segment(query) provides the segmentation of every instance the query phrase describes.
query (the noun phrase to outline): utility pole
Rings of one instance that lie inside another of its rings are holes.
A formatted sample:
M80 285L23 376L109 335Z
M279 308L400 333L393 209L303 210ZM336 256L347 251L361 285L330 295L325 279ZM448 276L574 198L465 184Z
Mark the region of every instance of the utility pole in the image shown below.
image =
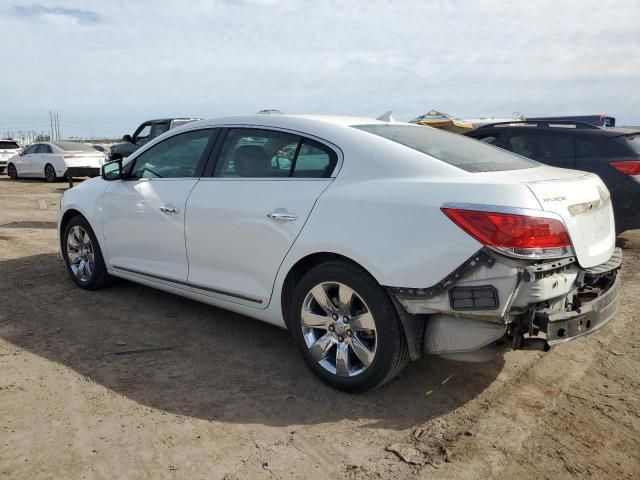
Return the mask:
M60 129L59 114L60 113L56 112L56 117L57 135L57 140L61 140Z
M53 140L53 119L51 110L49 110L50 124L50 140Z

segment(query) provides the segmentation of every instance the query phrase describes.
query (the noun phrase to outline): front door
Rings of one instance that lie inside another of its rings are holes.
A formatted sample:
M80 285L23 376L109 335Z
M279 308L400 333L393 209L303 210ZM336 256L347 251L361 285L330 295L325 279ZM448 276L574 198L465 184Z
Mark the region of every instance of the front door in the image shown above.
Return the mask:
M211 177L200 179L188 200L185 228L189 266L189 284L200 293L258 308L264 308L268 305L278 268L301 230L317 199L331 182L338 158L336 152L325 144L293 134L273 130L234 128L227 131Z
M19 176L31 176L33 171L32 166L32 161L33 157L38 156L36 152L41 144L33 144L23 151L22 155L19 155L15 160L15 165Z
M125 272L146 275L159 280L185 282L189 273L185 247L184 224L187 199L197 182L199 173L216 130L210 129L198 129L172 136L136 156L125 166L126 178L112 183L105 193L103 203L103 228L109 265L113 268Z

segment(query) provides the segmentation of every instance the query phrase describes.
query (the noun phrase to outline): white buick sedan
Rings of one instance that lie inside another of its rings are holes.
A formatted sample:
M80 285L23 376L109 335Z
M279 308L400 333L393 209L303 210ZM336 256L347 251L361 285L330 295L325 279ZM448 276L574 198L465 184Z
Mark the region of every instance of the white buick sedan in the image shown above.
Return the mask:
M411 360L428 354L469 361L487 360L504 348L543 349L597 330L611 319L618 307L620 251L615 248L615 230L609 193L600 179L593 174L545 166L472 139L422 126L363 118L273 115L250 115L202 121L174 129L153 140L126 159L103 165L102 175L65 192L61 202L59 228L61 252L72 280L81 288L96 289L108 285L115 276L235 311L288 329L308 366L327 383L345 391L364 391L388 382Z

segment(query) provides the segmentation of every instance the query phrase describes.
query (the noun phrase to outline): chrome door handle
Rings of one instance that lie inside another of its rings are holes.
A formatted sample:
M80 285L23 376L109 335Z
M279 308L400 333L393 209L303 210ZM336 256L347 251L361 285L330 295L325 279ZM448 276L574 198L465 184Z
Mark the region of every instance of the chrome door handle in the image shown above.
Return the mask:
M168 214L176 214L180 211L177 208L173 207L168 207L162 206L158 209L162 212Z
M297 219L297 215L295 213L291 213L283 210L275 210L275 211L268 213L267 216L269 218L275 220L289 221L293 221Z

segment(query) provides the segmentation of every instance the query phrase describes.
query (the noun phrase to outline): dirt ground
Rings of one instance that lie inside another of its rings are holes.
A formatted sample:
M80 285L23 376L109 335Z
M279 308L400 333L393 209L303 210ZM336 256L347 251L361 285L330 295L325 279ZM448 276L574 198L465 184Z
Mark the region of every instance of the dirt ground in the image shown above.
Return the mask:
M601 332L553 349L549 353L517 351L485 364L464 364L429 358L413 363L392 383L372 393L349 396L326 387L307 370L285 331L251 319L124 281L104 291L84 292L71 284L57 251L55 224L59 198L67 185L28 181L12 182L0 176L0 478L30 479L129 478L205 479L264 478L346 479L393 478L640 478L640 230L624 234L617 240L624 251L622 301L619 315Z

